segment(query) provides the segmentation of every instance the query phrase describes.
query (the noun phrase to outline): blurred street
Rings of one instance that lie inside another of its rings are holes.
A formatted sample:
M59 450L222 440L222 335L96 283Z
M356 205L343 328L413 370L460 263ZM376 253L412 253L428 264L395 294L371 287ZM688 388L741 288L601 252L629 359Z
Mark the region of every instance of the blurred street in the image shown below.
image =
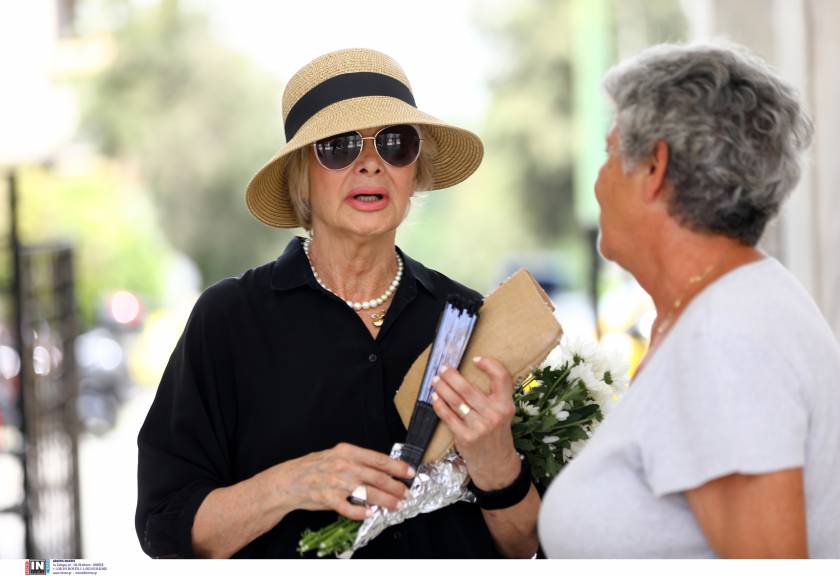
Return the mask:
M83 435L80 439L79 451L80 465L80 493L82 524L82 544L85 558L99 560L118 558L122 561L128 561L136 557L146 558L139 545L134 528L134 515L136 500L137 434L154 396L154 390L138 386L122 408L115 428L101 436Z

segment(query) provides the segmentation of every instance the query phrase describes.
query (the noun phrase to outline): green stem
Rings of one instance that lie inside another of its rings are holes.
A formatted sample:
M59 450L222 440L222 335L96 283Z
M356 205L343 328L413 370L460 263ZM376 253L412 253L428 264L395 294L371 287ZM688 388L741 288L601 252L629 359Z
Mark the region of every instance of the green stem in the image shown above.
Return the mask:
M319 558L330 554L337 555L352 548L361 523L342 517L335 522L317 531L305 531L297 546L300 556L315 549Z

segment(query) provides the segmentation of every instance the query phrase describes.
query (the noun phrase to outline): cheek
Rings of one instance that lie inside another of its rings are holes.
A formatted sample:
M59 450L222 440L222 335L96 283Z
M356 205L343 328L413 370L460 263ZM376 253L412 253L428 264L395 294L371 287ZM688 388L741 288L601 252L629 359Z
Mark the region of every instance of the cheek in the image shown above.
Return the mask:
M310 160L308 168L309 192L309 200L311 205L319 195L315 193L325 188L323 171L319 164L310 155Z
M606 166L602 166L598 174L594 187L594 191L596 199L600 205L602 205L605 189L607 185Z
M342 172L333 172L325 170L318 165L316 168L310 165L309 178L309 202L311 206L317 206L332 201L332 198L341 196L340 192L343 180L345 176Z
M413 196L416 188L416 169L406 170L404 169L392 175L393 181L397 189L397 195L401 198L407 199Z

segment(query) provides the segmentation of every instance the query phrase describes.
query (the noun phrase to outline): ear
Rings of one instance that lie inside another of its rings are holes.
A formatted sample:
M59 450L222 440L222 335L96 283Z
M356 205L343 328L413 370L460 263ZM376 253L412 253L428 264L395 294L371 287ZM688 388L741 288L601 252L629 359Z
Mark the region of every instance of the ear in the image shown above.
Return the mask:
M645 181L644 196L646 201L651 202L656 200L662 196L667 189L667 183L666 178L669 160L669 149L667 143L663 140L657 140L654 146L653 152L650 160L646 167L648 171Z

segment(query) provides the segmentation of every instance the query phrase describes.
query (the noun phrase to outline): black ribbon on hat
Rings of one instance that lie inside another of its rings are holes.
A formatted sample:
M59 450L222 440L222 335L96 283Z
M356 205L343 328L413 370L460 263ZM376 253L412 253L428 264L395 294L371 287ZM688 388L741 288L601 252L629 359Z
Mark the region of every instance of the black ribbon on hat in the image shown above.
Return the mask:
M290 110L285 121L286 142L291 140L303 124L319 111L330 105L347 99L368 96L387 96L396 98L416 108L412 93L406 85L391 76L372 72L356 72L334 76L317 85L298 100Z

